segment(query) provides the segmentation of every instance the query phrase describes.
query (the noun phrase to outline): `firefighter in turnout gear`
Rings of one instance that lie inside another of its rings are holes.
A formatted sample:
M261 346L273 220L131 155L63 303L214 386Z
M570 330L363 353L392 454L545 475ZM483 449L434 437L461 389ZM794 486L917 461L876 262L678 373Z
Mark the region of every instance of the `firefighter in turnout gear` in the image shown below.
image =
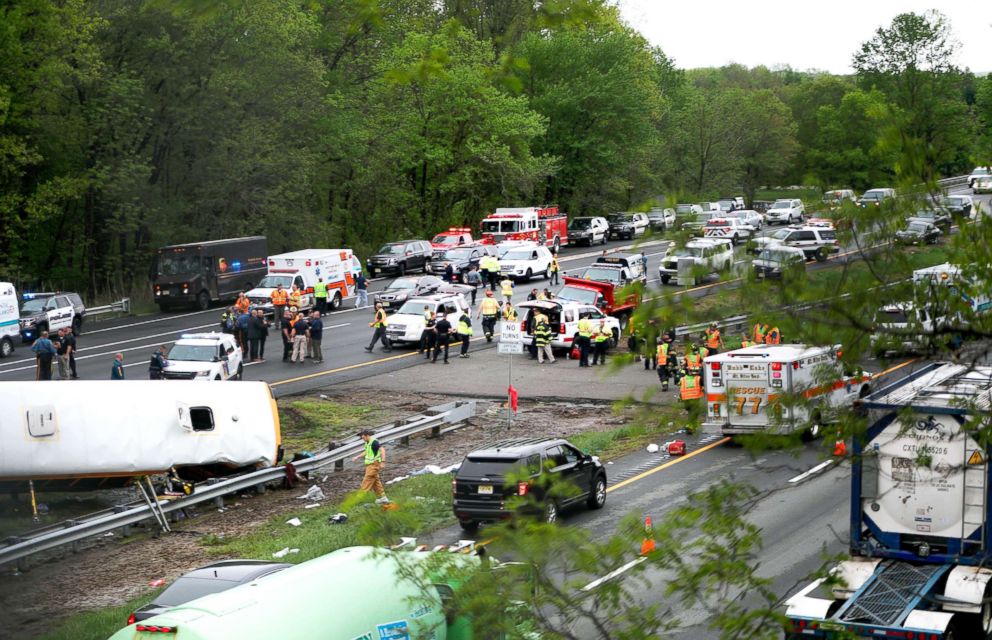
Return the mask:
M539 314L536 319L536 323L534 329L534 343L536 348L538 363L543 365L545 354L551 364L556 362L551 346L552 332L548 323L548 319L543 314Z
M479 308L478 317L481 317L483 330L487 342L492 342L496 324L500 315L500 307L491 290L487 290Z
M670 374L669 369L669 353L671 346L669 342L662 342L657 347L656 359L657 369L657 373L662 386L663 391L668 391Z
M686 354L684 359L687 376L699 376L701 372L703 359L699 352L697 345L693 343Z
M724 344L716 322L712 322L705 332L705 344L709 355L716 355L720 350L724 348Z

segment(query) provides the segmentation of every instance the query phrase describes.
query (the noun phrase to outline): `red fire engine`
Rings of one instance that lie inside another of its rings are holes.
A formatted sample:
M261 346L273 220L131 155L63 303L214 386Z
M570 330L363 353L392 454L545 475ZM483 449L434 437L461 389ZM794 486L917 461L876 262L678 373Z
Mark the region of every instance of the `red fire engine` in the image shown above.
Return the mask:
M568 223L566 214L559 214L557 204L537 207L509 208L498 208L495 213L484 219L481 224L482 241L486 243L498 243L509 240L529 240L538 242L557 251L559 247L568 244L567 229Z

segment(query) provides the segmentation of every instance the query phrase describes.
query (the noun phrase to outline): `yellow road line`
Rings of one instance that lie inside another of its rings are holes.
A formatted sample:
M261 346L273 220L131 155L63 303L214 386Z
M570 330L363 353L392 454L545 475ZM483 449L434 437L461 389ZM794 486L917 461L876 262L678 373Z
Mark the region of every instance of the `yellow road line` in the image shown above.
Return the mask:
M608 493L638 481L667 468L726 443L730 441L730 437L725 437L721 439L689 453L685 455L674 459L666 463L606 488Z

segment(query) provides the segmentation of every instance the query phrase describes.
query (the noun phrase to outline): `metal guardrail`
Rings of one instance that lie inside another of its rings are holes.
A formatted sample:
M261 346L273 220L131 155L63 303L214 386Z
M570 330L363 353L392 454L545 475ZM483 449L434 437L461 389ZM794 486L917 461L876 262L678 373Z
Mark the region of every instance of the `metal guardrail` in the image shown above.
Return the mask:
M734 328L740 329L745 326L748 321L748 315L739 315L717 321L717 327L722 330L729 332ZM675 331L676 337L681 337L702 332L710 326L711 322L704 322L692 325L685 325L676 327Z
M87 308L84 314L88 317L112 313L130 313L130 298L124 298L120 300L107 305L95 307Z
M941 187L946 187L962 185L967 183L968 178L967 174L963 176L959 176L938 180L937 184Z
M11 543L0 549L0 565L20 561L31 555L81 541L87 538L156 518L155 512L149 504L135 504L123 508L117 512L87 520L69 520L64 528L56 530L45 528L39 534L27 539L9 538ZM395 423L376 432L377 439L384 444L397 441L405 441L411 436L430 429L432 436L441 435L445 430L474 416L476 412L476 401L457 401L430 408L423 413ZM285 466L275 466L213 483L199 484L192 495L173 500L158 500L157 507L166 514L205 502L221 499L227 495L273 482L281 481L285 476ZM358 437L352 437L333 449L293 463L298 473L311 472L333 463L337 469L343 469L344 461L363 450L364 443Z

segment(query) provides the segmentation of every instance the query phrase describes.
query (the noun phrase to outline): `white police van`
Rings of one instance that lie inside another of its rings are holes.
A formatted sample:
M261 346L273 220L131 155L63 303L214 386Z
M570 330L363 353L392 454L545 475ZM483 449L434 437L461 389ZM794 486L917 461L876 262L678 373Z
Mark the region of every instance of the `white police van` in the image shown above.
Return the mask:
M167 362L163 372L163 378L170 380L241 380L243 375L243 353L232 335L221 333L201 333L199 334L185 334L173 344L166 357Z

